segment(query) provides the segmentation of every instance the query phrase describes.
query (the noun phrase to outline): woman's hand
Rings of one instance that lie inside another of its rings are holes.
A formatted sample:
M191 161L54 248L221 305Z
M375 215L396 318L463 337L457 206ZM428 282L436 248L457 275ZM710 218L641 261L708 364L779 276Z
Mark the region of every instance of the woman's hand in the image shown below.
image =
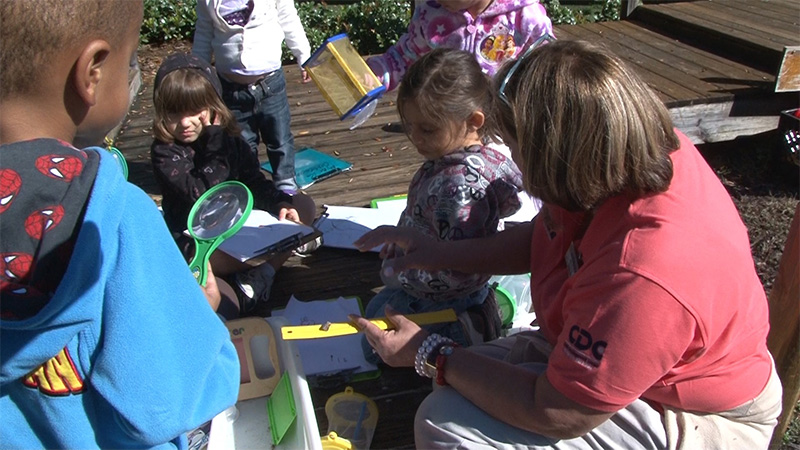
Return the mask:
M379 256L386 260L383 265L383 275L390 278L401 271L414 268L420 269L435 270L449 268L444 264L442 247L443 243L414 229L406 227L382 226L367 233L353 243L361 252L368 251L384 243Z
M413 366L418 349L428 334L416 324L387 305L385 311L387 319L394 325L394 329L388 330L382 330L368 320L360 316L350 315L349 317L359 329L363 330L367 340L383 361L394 367Z

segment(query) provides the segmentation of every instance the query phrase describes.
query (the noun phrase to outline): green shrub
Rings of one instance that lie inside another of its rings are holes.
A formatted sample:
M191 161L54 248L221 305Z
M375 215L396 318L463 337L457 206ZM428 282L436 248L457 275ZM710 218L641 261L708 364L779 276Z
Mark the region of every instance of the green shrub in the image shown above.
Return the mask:
M329 5L312 1L298 2L296 6L313 51L317 49L326 39L345 32L361 55L381 53L398 39L407 29L411 11L411 0L403 0L390 2L385 0L365 0L346 5ZM284 61L293 59L292 54L284 44Z
M296 6L313 51L319 47L326 38L346 32L353 44L362 55L381 53L398 39L407 29L412 10L412 0L353 0L349 3L328 4L320 0L296 0ZM141 32L141 42L147 44L156 44L174 40L191 40L196 22L195 0L145 0L144 20ZM619 20L622 0L595 0L592 5L583 7L569 7L561 5L560 0L541 0L554 24L573 24L602 21ZM294 57L284 44L283 61L291 61Z
M196 21L196 0L144 0L144 18L141 30L141 42L147 44L156 44L174 40L184 40L192 38Z
M600 17L602 21L616 21L620 20L621 16L621 11L622 5L621 0L605 0L603 6Z
M379 0L371 0L352 5L346 8L344 17L350 39L362 55L381 53L394 43L407 31L412 9L409 1L388 2Z
M545 7L554 25L565 24L571 25L591 22L614 21L620 20L621 0L599 0L588 6L562 6L559 0L540 0Z

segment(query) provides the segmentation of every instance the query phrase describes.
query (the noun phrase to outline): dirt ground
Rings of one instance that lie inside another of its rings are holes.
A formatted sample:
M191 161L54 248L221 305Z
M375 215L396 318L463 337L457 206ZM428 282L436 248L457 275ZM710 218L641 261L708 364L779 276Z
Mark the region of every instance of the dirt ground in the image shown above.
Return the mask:
M757 271L768 295L772 288L779 266L789 228L800 194L800 168L788 160L788 154L781 144L781 136L775 131L722 143L700 145L700 150L728 190L748 229ZM158 46L141 46L139 50L139 61L144 83L152 79L164 56L175 51L190 52L191 43L181 41ZM800 449L800 423L795 423L788 432L789 442L783 449ZM800 422L797 416L800 408L795 408L795 422Z

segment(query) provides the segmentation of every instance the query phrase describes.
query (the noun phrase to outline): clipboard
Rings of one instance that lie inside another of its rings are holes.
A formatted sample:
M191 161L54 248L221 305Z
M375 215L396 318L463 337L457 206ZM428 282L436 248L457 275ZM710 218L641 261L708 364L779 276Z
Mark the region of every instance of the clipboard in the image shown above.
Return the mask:
M376 198L371 200L370 205L371 208L381 208L383 202L384 206L385 205L390 202L395 203L399 203L401 200L404 205L407 200L407 194L397 194L392 196Z
M382 225L396 225L402 211L360 207L325 205L326 212L319 222L318 227L323 234L323 246L345 249L357 249L352 243L368 232ZM375 252L379 251L381 246L371 249Z
M295 154L295 179L297 184L300 189L304 189L319 181L326 179L342 172L350 170L353 164L331 155L326 154L311 148L304 148L299 150ZM273 173L273 169L268 160L260 166L268 172Z
M259 210L253 210L242 228L235 234L220 244L219 249L242 262L252 262L257 263L269 259L275 255L293 250L302 245L319 237L323 234L314 227L285 220L281 221L265 211Z

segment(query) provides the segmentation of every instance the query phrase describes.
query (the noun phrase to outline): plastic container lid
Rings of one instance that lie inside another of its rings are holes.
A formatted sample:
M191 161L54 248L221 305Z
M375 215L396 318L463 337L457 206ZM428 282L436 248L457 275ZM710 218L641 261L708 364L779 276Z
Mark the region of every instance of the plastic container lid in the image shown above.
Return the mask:
M501 286L498 285L494 287L496 300L502 321L502 326L509 326L512 322L516 314L517 306L513 296L510 292Z
M267 406L270 428L274 445L278 445L281 441L289 428L296 419L296 414L295 401L289 379L285 371L267 402Z
M339 437L336 432L331 431L328 435L321 438L322 448L324 450L352 450L352 445L349 440Z
M373 115L376 109L378 103L378 99L373 99L362 108L351 116L353 117L349 129L352 130L360 126Z

